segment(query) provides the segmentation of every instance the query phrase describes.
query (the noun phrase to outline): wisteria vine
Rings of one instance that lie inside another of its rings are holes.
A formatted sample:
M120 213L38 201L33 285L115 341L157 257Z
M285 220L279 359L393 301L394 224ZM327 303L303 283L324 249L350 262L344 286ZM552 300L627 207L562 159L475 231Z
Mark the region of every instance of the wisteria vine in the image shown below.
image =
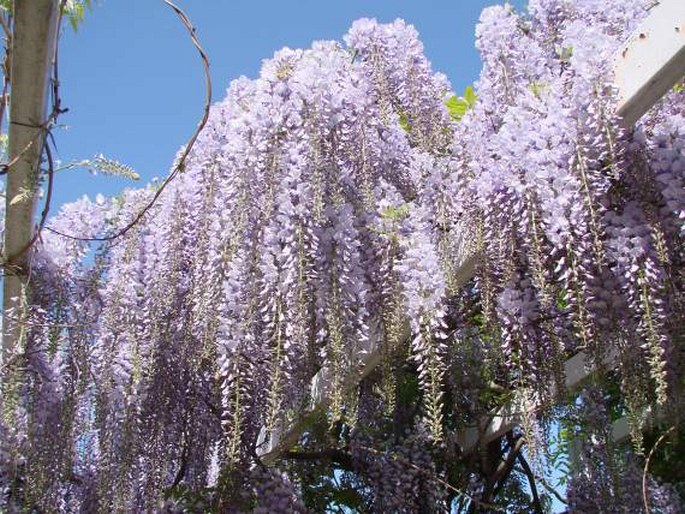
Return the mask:
M264 63L259 78L234 80L224 100L212 106L207 124L178 174L143 219L111 241L156 194L155 186L64 206L32 255L32 282L12 314L22 333L15 354L4 364L0 427L0 506L7 509L82 512L174 511L191 498L216 511L304 512L296 478L263 466L259 457L264 435L283 428L307 408L309 379L322 368L330 370L332 398L328 421L353 427L351 456L378 513L392 505L408 511L445 508L458 496L486 506L502 486L502 476L481 486L472 472L460 488L439 487L451 478L449 466L425 448L454 448L455 433L493 406L489 390L533 389L542 403L564 395L563 362L583 350L598 368L615 368L622 401L633 425L636 447L646 412L675 420L682 400L683 236L685 213L685 96L681 87L667 94L635 127L624 127L617 115L611 64L614 53L648 11L646 0L531 0L525 15L506 5L485 9L475 33L483 62L475 103L458 116L450 113L451 86L443 75L433 72L414 28L399 20L386 25L365 18L354 23L343 42L317 42L308 50L283 49ZM592 454L579 468L569 491L570 506L581 512L597 487L614 500L621 492L606 469L609 452ZM365 394L346 390L346 379L373 347L382 352L374 397L395 427L393 436L374 426ZM416 375L421 404L411 410L398 394L407 368ZM477 260L474 278L462 276L466 258ZM385 442L373 452L365 451L381 432ZM507 447L513 463L521 446L512 440ZM590 410L597 398L578 400ZM531 428L544 416L531 412ZM533 428L524 431L532 449ZM668 489L658 488L660 506Z

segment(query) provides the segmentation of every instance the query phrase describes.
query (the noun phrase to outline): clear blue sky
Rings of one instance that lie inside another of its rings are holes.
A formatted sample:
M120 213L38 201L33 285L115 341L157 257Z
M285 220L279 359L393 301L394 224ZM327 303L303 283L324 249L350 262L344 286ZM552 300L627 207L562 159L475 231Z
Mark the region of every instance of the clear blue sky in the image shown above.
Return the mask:
M62 103L70 110L59 119L68 129L55 131L59 157L63 163L88 158L100 153L130 165L141 174L140 186L152 178L165 176L176 152L191 134L201 114L204 92L201 64L179 20L161 0L98 0L76 33L66 26L61 42L59 58ZM385 22L401 18L417 27L434 70L447 74L457 92L478 78L481 63L474 46L474 29L482 9L498 0L328 0L254 1L234 0L177 0L178 5L187 12L210 59L215 101L222 99L230 81L242 75L253 78L258 75L262 60L284 46L307 49L313 40L330 39L340 40L354 20L361 17L373 17ZM99 192L110 196L135 183L80 171L63 171L57 175L55 200L51 212L55 214L62 203ZM520 7L524 0L513 2Z

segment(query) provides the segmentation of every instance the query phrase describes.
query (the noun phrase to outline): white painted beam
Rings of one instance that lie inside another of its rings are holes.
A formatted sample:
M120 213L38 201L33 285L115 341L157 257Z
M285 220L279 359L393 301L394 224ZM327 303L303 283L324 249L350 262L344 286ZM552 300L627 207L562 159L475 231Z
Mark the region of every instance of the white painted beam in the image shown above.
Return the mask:
M537 406L537 402L516 392L513 399L500 408L483 417L480 422L481 430L475 427L469 427L460 434L457 441L465 454L474 450L479 443L484 444L491 442L504 435L516 426L521 424L525 412L534 410ZM576 389L597 370L585 352L580 352L564 362L564 378L566 390L570 392ZM616 352L604 356L604 367L614 367L617 357Z
M661 0L650 12L648 16L630 37L617 56L614 81L619 91L618 113L623 117L626 126L631 126L678 81L685 76L685 0Z
M654 105L657 101L685 75L685 0L661 0L650 12L648 16L628 40L617 56L615 67L615 83L618 89L619 98L618 111L627 126L632 125ZM264 462L268 463L278 458L281 453L296 443L306 426L306 421L314 412L325 409L329 405L330 397L328 389L330 382L328 369L323 369L313 379L311 385L311 406L296 422L267 434L263 431L260 437L258 452ZM490 416L481 433L475 428L465 430L459 439L465 451L471 451L478 442L489 442L506 433L520 422L520 414L526 406L524 400L519 396ZM573 389L593 372L585 353L579 353L565 363L565 379L567 389ZM348 389L353 387L379 364L381 359L378 344L371 342L361 368L351 374L344 386ZM476 263L480 256L471 248L465 248L461 265L457 267L458 286L467 283L473 276Z

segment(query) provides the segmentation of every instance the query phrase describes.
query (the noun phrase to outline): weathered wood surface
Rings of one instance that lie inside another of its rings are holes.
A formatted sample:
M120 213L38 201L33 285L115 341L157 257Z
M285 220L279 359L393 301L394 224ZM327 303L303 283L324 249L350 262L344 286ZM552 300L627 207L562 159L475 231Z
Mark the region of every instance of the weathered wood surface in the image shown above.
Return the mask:
M631 126L678 81L685 76L685 0L662 0L651 11L648 16L631 36L623 47L616 60L614 81L619 91L619 99L618 112L624 119L626 126Z

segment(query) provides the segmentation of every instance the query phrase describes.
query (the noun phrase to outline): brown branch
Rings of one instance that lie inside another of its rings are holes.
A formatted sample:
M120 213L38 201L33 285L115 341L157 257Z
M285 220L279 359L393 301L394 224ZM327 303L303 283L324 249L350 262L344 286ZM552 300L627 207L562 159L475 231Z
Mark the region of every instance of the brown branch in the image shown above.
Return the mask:
M60 84L59 77L59 37L66 4L66 0L62 0L60 4L58 23L55 35L54 51L52 67L53 74L52 79L52 111L55 121L60 113L67 112L61 109L61 98L59 94L59 88Z
M48 163L47 183L46 196L44 207L41 213L41 218L32 239L27 246L28 249L40 236L42 230L46 223L49 212L52 199L54 180L54 162L50 148L46 137L45 148L45 152Z
M568 501L553 487L549 484L545 478L539 475L535 474L534 473L534 477L536 481L543 485L546 491L553 495L560 503L567 505ZM524 469L520 468L514 468L518 471L524 474L526 473Z
M505 460L499 463L495 473L495 480L498 482L503 482L510 473L514 463L522 448L524 443L524 437L519 437L515 439L509 433L507 438L510 444L510 449Z
M57 106L59 103L59 99L46 121L41 124L32 124L15 121L9 121L10 125L17 125L32 128L39 129L34 136L15 157L6 163L0 163L0 176L8 173L10 168L19 161L19 160L28 150L32 148L35 142L39 140L42 135L50 133L51 126L57 119L59 115L68 111L68 109L61 109ZM3 92L3 98L2 102L4 110L5 96L6 88Z
M500 492L511 473L512 472L515 461L521 450L525 441L523 437L514 438L510 431L507 435L507 439L510 445L510 449L505 460L500 462L495 471L491 484L492 489L491 498L495 498Z
M3 86L2 91L0 94L0 133L2 133L2 127L5 117L5 113L7 105L8 97L9 83L9 51L10 50L6 49L4 62L2 66L3 68Z
M167 490L167 494L171 494L181 482L185 476L187 471L189 455L190 449L189 450L190 444L188 438L189 436L187 426L184 430L183 445L181 457L180 456L181 461L177 472L171 485ZM187 419L186 422L187 425Z
M132 221L113 234L105 236L88 238L67 234L49 227L46 229L56 234L71 239L82 241L111 241L125 234L139 222L155 204L167 186L185 167L185 162L202 130L207 122L211 105L212 93L212 86L208 58L196 35L196 31L186 13L169 0L163 0L177 15L187 30L192 42L199 54L203 64L205 79L205 90L206 94L203 115L194 132L188 141L172 172L167 176L145 207L139 211Z
M667 430L657 439L649 453L644 466L642 480L642 487L643 503L645 508L646 514L651 514L651 510L649 506L648 491L648 485L647 478L649 465L654 453L663 440L677 427L674 425Z
M45 151L48 164L48 174L45 205L42 212L40 221L35 235L34 236L34 240L41 235L40 233L46 222L51 203L54 183L54 163L51 151L46 139L45 147Z
M0 175L3 175L9 172L9 169L20 160L23 155L31 148L42 132L38 131L36 136L27 143L24 147L16 156L6 163L0 164Z
M526 476L528 480L531 491L533 499L533 505L536 511L540 514L544 513L537 489L536 482L536 477L531 468L529 464L521 452L517 456L517 458L522 467L523 471Z
M351 456L344 449L332 448L316 451L287 451L282 454L281 458L292 460L304 461L321 460L325 460L333 462L348 470L353 469L353 464Z

